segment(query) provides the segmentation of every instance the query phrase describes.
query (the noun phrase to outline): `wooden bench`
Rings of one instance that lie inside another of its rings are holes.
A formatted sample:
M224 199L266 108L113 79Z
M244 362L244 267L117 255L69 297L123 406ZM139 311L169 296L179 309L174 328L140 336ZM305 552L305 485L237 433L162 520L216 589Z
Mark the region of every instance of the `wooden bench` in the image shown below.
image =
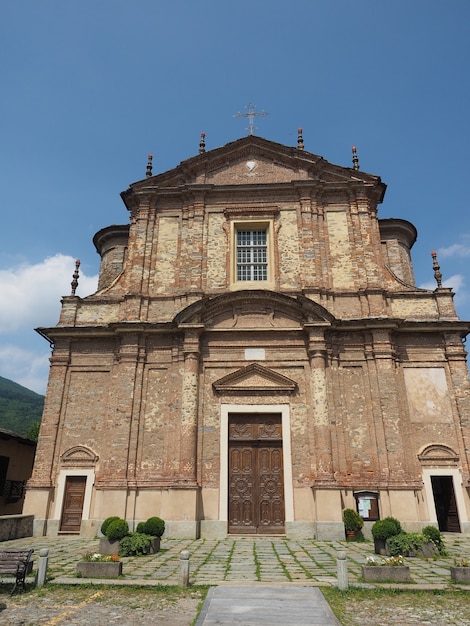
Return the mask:
M10 595L14 595L13 594L20 583L25 591L25 578L27 574L31 572L32 566L31 558L34 550L30 549L31 550L3 551L0 550L0 576L6 575L15 576L15 582Z

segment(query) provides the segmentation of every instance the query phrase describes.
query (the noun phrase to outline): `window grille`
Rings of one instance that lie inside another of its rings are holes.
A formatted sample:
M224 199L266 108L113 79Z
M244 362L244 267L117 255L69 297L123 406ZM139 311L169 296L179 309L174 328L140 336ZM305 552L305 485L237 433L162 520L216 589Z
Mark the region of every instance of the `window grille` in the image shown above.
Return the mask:
M267 233L265 229L262 230L237 230L237 281L266 281L268 277L267 250Z

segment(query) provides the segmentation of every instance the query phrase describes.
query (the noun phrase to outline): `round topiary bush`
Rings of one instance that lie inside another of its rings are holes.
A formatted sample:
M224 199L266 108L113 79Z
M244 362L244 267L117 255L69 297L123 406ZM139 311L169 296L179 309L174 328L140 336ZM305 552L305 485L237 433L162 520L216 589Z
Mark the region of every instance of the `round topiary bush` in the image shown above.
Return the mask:
M120 540L129 534L129 528L128 524L124 519L118 519L110 523L106 530L106 534L107 538L111 541Z
M136 532L141 534L145 534L144 528L145 524L144 522L140 522L137 524L136 531Z
M442 534L439 529L433 526L429 525L422 529L422 533L426 540L433 542L437 548L440 554L445 555L445 545L443 539Z
M110 516L104 520L101 526L101 533L106 536L107 536L107 530L110 524L115 521L121 519L117 516Z
M163 535L165 528L165 522L161 518L157 517L150 517L145 523L143 532L148 535L155 537L160 537Z
M395 518L389 516L381 520L376 521L371 528L372 535L374 539L386 541L390 537L400 534L402 530L400 522Z

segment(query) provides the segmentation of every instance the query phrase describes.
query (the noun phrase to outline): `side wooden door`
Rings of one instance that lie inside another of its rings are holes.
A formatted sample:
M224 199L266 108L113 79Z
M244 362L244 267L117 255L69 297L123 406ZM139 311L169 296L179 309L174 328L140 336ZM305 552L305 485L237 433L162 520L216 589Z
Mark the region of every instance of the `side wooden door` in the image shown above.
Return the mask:
M281 534L285 532L284 491L281 416L276 414L257 415L233 414L229 416L229 533L264 534Z
M67 476L66 479L63 508L59 532L70 533L80 533L80 529L84 502L86 483L86 476Z

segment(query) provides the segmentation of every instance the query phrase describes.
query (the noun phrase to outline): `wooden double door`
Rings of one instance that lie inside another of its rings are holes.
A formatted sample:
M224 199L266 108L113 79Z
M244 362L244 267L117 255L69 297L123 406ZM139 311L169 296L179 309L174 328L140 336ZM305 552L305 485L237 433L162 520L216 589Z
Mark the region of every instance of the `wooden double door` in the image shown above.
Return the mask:
M281 414L229 414L229 533L264 534L277 534L285 532L284 481L283 470L282 427Z

